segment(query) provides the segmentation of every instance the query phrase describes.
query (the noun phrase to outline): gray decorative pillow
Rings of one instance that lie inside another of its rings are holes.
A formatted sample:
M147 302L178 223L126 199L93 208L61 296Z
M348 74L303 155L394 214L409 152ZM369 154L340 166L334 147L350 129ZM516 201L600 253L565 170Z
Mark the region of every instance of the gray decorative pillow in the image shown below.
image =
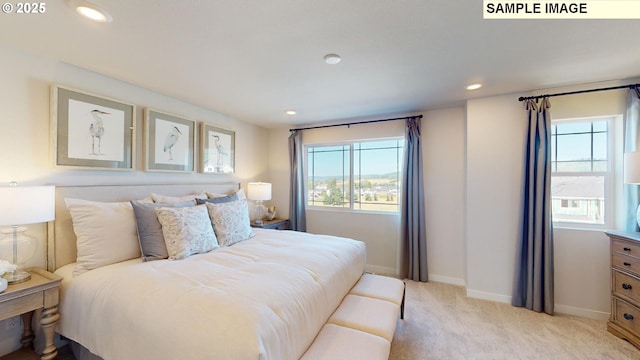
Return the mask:
M250 226L250 222L248 209L246 199L221 203L206 203L212 225L220 246L229 246L238 242L243 241L255 236Z
M194 254L205 253L219 247L216 237L212 228L206 207L202 205L197 206L177 208L165 207L160 207L155 209L158 219L161 224L169 259L175 260L182 259Z
M227 202L236 201L238 200L238 196L237 193L235 193L231 195L222 196L206 199L198 199L200 198L195 199L198 205L204 204L207 203L223 203Z
M136 220L138 240L143 260L148 261L159 260L168 258L168 254L162 230L162 227L158 219L155 209L159 207L180 207L195 206L193 202L191 201L170 205L166 204L159 204L141 201L131 201Z

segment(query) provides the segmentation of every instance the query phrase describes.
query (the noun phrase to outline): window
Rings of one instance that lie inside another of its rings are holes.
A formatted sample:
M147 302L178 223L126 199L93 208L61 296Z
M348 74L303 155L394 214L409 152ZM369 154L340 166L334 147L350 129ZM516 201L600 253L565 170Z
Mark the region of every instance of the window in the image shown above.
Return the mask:
M339 208L367 211L399 212L399 198L401 185L400 176L402 166L404 139L393 138L373 141L361 141L337 144L319 145L310 145L306 147L307 155L307 206L312 207Z
M608 201L612 181L613 163L610 155L612 147L612 131L613 118L595 118L571 120L552 120L551 135L551 190L553 221L557 223L570 225L601 226L610 223L611 207Z

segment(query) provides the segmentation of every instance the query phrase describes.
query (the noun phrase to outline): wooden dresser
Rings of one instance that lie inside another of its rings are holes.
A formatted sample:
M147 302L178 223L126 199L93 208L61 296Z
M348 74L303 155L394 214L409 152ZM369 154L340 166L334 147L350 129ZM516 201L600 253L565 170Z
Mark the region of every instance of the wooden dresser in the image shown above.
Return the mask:
M610 237L611 267L612 274L611 291L611 315L607 327L609 332L630 342L640 349L640 232L619 232L611 231L605 233Z

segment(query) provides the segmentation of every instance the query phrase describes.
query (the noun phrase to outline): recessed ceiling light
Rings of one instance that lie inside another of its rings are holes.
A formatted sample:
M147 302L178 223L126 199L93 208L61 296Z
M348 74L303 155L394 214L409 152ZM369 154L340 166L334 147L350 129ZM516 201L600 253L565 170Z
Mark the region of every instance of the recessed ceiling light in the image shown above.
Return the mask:
M292 110L289 110L285 111L285 114L288 115L293 116L291 115L296 115L297 113L296 111Z
M328 64L337 64L341 61L341 57L339 55L335 54L328 54L324 56L324 61Z
M482 84L476 83L477 84L472 84L466 87L467 90L476 90L482 87Z
M89 19L97 22L108 23L113 20L112 16L105 10L101 7L92 3L87 1L77 0L70 0L69 5L79 14Z

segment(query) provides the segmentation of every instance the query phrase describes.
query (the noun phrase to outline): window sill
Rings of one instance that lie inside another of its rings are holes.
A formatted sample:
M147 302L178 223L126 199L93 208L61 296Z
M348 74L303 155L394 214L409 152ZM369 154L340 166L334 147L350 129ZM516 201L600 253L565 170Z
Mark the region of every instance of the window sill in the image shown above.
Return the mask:
M400 212L382 211L378 211L356 210L348 208L335 208L313 207L308 207L304 210L309 211L327 212L344 213L356 214L367 215L371 215L394 216L401 216Z
M605 225L607 224L600 225L584 226L562 223L564 224L558 224L554 223L552 229L557 230L583 231L598 232L603 232L612 230L612 227Z

